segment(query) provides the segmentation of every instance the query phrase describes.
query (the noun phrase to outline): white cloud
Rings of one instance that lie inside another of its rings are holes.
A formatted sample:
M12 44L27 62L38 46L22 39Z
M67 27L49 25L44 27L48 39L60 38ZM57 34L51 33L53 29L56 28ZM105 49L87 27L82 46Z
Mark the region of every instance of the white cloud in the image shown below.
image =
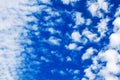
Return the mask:
M111 73L118 74L120 71L119 67L120 67L119 65L116 64L118 63L110 62L108 64L107 62L106 69L107 71Z
M70 0L62 0L63 4L67 4L67 6L70 2Z
M85 22L84 18L83 18L81 13L79 12L75 12L75 19L76 25L81 25L85 23Z
M85 70L85 74L87 77L88 78L90 79L88 80L94 80L95 76L95 75L91 70L90 68L89 68Z
M47 42L50 44L54 45L58 45L59 47L61 39L56 38L53 36L51 36L48 40Z
M101 19L97 26L96 26L98 30L99 34L100 32L100 38L99 36L100 39L105 36L107 36L105 34L108 30L108 26L107 26L110 19L108 18L103 18L105 19Z
M82 80L88 80L86 78L82 78Z
M20 3L26 3L27 0L22 1L20 0L11 0L11 4L9 1L10 0L3 0L5 1L0 1L0 10L1 14L0 19L0 37L3 37L1 38L0 39L0 65L1 63L0 70L0 79L5 80L17 80L19 77L20 76L16 74L20 73L16 71L17 68L21 66L22 60L25 59L23 56L19 56L23 50L24 52L24 46L20 44L20 43L24 42L28 44L29 44L33 43L28 39L27 38L27 33L28 31L24 28L19 26L26 26L26 21L36 21L35 17L31 16L29 17L25 16L27 15L32 11L37 11L38 9L42 10L40 8L32 7L33 6L26 7L28 6L23 7ZM86 69L85 70L85 77L87 77L91 80L94 80L96 76L101 76L107 80L119 80L119 78L115 75L119 73L120 73L120 68L119 70L120 65L117 63L120 63L120 56L118 52L114 50L108 49L108 50L98 53L98 55L97 56L92 58L93 62L94 63ZM98 2L92 2L88 3L88 9L91 13L94 16L103 17L103 13L99 10L101 9L106 12L108 12L108 3L103 0L94 0ZM120 23L119 25L120 19L118 16L114 21L113 24L115 26L114 28L114 32L116 33L111 34L110 39L109 47L111 48L115 48L120 46L120 38L118 37L120 34L119 32L115 32L118 30L116 29L120 29ZM71 34L71 37L73 41L78 42L82 42L81 36L83 35L84 35L90 40L96 41L97 38L95 33L93 33L87 30L84 30L82 34L82 35L77 31L73 31ZM107 24L107 20L101 20L101 22L97 25L99 26L98 30L102 36L107 30L106 26ZM78 12L76 13L75 14L75 20L76 25L80 25L85 23L85 19L80 15L82 14ZM48 42L53 45L60 45L60 43L61 39L56 38L52 36L48 39ZM83 60L87 59L91 57L92 57L94 51L93 48L89 48L83 56ZM71 50L79 50L83 47L79 47L76 43L72 42L74 43L69 43L66 47ZM46 12L49 12L50 16L55 16L60 14L53 11L51 10L53 9L46 9ZM61 1L65 4L70 4L73 2L78 1L76 0L63 0ZM49 28L48 31L52 33L50 34L53 34L57 32L55 29L51 28ZM46 3L47 4L51 3L50 0L41 0L42 3ZM42 56L39 58L44 61L48 62L50 61L46 58ZM91 21L89 18L87 21L86 19L86 25L90 25ZM106 65L104 66L101 65L103 64L99 64L99 61L106 62ZM67 61L71 61L73 59L72 58L68 56L66 57ZM93 73L92 70L99 70L101 71L96 74ZM71 73L78 74L79 72L79 70L73 70L73 72ZM50 25L54 25L54 23L52 21L51 23L45 24L47 25L52 24ZM32 28L34 30L38 30L36 25L36 27ZM63 74L65 73L61 69L60 73ZM44 7L43 5L41 8ZM116 15L118 15L117 12ZM60 22L60 20L57 21ZM31 26L27 27L28 28ZM20 35L23 34L22 36ZM87 42L86 40L85 43ZM112 73L113 75L110 74ZM85 79L84 77L83 80Z
M118 80L120 79L116 76L107 72L106 69L105 70L101 70L99 75L101 75L101 77L105 77L102 79L107 80Z
M90 41L97 41L98 37L97 39L97 34L93 33L87 29L84 29L82 33L82 35L86 36Z
M75 50L77 48L77 44L75 43L71 43L67 46L64 46L67 48L71 50Z
M74 70L74 74L79 74L80 72L80 70L76 70L78 69Z
M115 50L109 49L111 50L108 50L102 54L100 56L102 60L103 61L107 61L107 65L105 66L105 70L109 72L110 73L116 74L120 73L120 68L119 70L120 65L118 64L120 61L120 57L119 53Z
M77 1L79 0L62 0L62 3L68 5Z
M108 8L109 10L108 6L108 2L105 2L105 0L98 0L99 9L100 7L102 9L106 12L108 12Z
M120 61L120 56L118 52L116 50L112 49L106 49L108 50L99 52L97 56L91 59L93 59L93 64L91 64L86 70L85 68L86 75L84 76L90 79L91 77L92 80L97 79L103 79L107 80L107 79L111 80L115 79L113 80L119 80L119 77L115 76L120 73L120 67L119 69L120 65L119 63ZM105 63L106 61L106 65L102 65L104 61ZM95 74L91 72L94 71L97 73L95 73ZM99 71L97 72L95 71ZM99 63L100 62L102 63Z
M52 34L53 34L57 31L53 28L48 28L47 31L48 31Z
M109 38L110 40L110 44L109 45L110 47L119 49L120 47L120 36L119 38L120 32L115 32L117 33L112 33Z
M91 47L89 48L88 48L84 54L83 53L82 60L84 60L88 59L93 56L94 52L97 51L97 50Z
M47 57L41 56L40 59L42 61L49 62L49 59L45 58Z
M85 73L85 77L83 77L83 80L85 79L86 80L86 77L90 79L91 77L92 79L92 80L97 79L114 80L112 79L116 80L119 80L119 77L117 76L116 75L120 73L120 68L119 70L120 64L119 65L120 60L120 56L118 52L116 51L120 49L119 46L120 48L120 39L119 37L120 33L119 28L120 30L119 25L120 27L119 21L120 21L118 16L114 21L113 21L114 29L114 33L112 33L109 37L110 41L109 45L105 47L105 51L100 51L97 56L92 58L93 62L93 64L91 64L88 68L84 70L86 74ZM98 31L101 35L100 39L101 38L106 35L104 33L108 31L107 25L109 20L111 19L107 18L104 18L106 19L101 19L100 23L97 23L99 24L95 27L98 27ZM87 55L85 54L84 53L82 57L84 61L84 55ZM96 72L95 74L91 72L95 71ZM104 64L105 61L106 63L106 65L102 65ZM87 56L87 58L85 57L86 59L90 56ZM93 76L94 74L94 78ZM99 63L100 62L102 63Z
M67 45L65 45L65 48L71 50L80 50L84 47L82 46L78 46L77 43L70 43Z
M115 12L114 17L119 17L120 15L120 8L119 6L116 10L116 14Z
M72 31L71 37L74 41L79 42L80 40L81 35L80 34L78 31L74 31L73 33Z
M106 61L108 61L113 62L111 61L116 62L118 56L119 59L119 55L117 51L112 49L110 49L104 52L102 52L98 55L104 59L101 60Z
M25 16L29 14L30 14L31 10L36 11L36 10L34 6L34 8L31 6L31 8L24 5L25 3L29 4L28 0L11 0L4 0L0 1L0 14L1 12L0 19L0 50L0 79L3 80L19 80L20 76L17 74L21 74L22 76L22 70L19 70L20 66L22 68L24 68L23 65L26 65L21 61L25 60L26 55L24 53L24 56L21 54L24 50L25 52L24 45L29 44L31 44L31 40L29 40L27 36L28 36L28 30L24 28L28 27L30 26L26 26L26 22L29 21L34 20L36 21L34 17L33 16L29 17ZM22 44L23 43L25 44Z
M59 71L59 72L61 75L65 75L66 73L62 70Z
M85 24L88 25L89 25L93 22L92 21L91 19L86 19L86 20Z
M89 11L91 12L92 16L95 16L97 12L98 8L99 7L95 4L97 3L94 3L90 4L90 6L88 8Z
M14 8L15 7L18 8L20 6L21 3L26 3L27 0L22 1L22 0L17 0L17 1L16 0L11 0L11 2L9 2L9 0L2 0L2 1L0 1L0 11L4 9L7 9L7 8ZM12 2L12 3L11 3Z
M109 12L109 6L108 2L107 2L104 0L96 0L94 1L87 1L88 6L87 4L88 8L88 9L92 15L92 16L103 17L103 13L99 10L102 9L105 13Z
M45 30L48 31L52 34L60 33L60 31L53 29L55 28L50 27Z
M115 32L120 30L120 17L117 17L113 22L114 27L113 31Z
M68 61L72 61L72 58L69 56L67 56L66 59Z
M51 4L51 1L49 0L40 0L40 2L47 4Z

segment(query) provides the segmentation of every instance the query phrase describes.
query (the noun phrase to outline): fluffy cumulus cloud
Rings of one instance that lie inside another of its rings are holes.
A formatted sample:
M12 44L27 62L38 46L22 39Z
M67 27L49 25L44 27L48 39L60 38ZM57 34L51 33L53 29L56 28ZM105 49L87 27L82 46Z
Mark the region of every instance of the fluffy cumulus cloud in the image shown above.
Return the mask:
M93 0L95 1L91 0L89 1L87 1L88 7L88 9L92 15L92 16L103 17L104 16L102 12L101 11L102 9L105 13L109 12L109 3L104 0Z
M119 49L120 45L120 37L119 39L120 32L116 32L118 33L114 33L110 35L110 47Z
M71 37L73 40L79 42L80 40L81 35L80 34L78 31L74 31L73 33L72 31Z
M114 21L113 20L114 29L112 30L116 31L114 32L119 31L120 27L120 22L119 24L120 20L120 17L116 17Z
M105 36L105 32L109 31L108 30L108 28L107 25L108 27L109 18L103 18L105 19L101 19L100 22L100 24L99 22L97 26L98 30L98 31L101 35L101 37Z
M119 80L120 78L120 20L120 9L118 5L118 8L114 1L109 0L60 0L62 1L54 0L15 0L11 0L11 2L8 0L0 0L0 14L1 12L0 19L0 80L64 80L65 78L68 80Z
M71 43L68 45L68 49L73 50L78 46L74 43Z
M98 37L97 39L97 34L93 33L87 29L85 29L82 34L83 35L87 37L90 41L97 41Z
M48 40L47 42L49 42L51 44L56 45L60 45L60 42L61 40L51 36Z
M82 59L83 60L84 60L88 59L94 55L94 52L98 51L97 50L92 48L92 47L88 49L87 49L85 53L83 54Z
M80 25L84 24L85 21L84 18L83 18L81 13L80 12L76 12L75 15L75 19L76 25ZM88 24L89 24L89 23L88 22Z

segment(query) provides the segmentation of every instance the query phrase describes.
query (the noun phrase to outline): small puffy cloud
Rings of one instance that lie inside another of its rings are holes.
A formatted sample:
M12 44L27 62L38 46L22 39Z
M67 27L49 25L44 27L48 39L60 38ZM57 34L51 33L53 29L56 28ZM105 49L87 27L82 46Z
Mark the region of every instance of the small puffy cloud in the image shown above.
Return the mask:
M117 17L113 22L112 24L114 25L113 31L115 32L120 30L120 17Z
M41 56L40 59L42 61L49 62L49 59L45 58L47 57Z
M109 3L104 0L98 0L98 2L99 8L100 8L106 12L108 12L109 6L108 8L109 5L107 4Z
M89 25L93 22L92 21L91 19L86 19L86 20L85 24L88 25Z
M66 74L64 70L60 70L59 72L61 75L65 75Z
M51 27L47 28L46 31L50 32L52 34L60 33L61 32Z
M70 50L80 50L84 47L83 46L79 46L75 43L70 43L67 45L65 45L65 49L66 48Z
M66 59L68 61L72 61L72 58L69 56L67 56Z
M78 31L74 31L73 33L72 31L71 37L74 41L79 42L80 42L80 38L81 36L79 32Z
M67 48L71 50L75 50L77 48L77 44L75 43L71 43L67 46L64 46Z
M101 19L97 26L96 26L98 30L98 31L100 34L100 38L104 37L106 32L108 31L108 26L107 26L110 19L108 18L103 18L105 19Z
M74 74L79 74L80 72L80 70L76 69L75 71L74 69Z
M89 80L94 80L95 76L95 75L91 70L89 67L88 69L85 69L84 73L85 71L85 77L86 75ZM81 79L84 80L86 78Z
M114 20L113 25L116 26L120 26L119 20L120 22L120 17L118 17Z
M57 31L53 28L48 28L47 31L48 31L52 34L56 32Z
M93 3L89 5L91 6L88 7L88 9L92 15L93 16L95 16L97 12L98 8L99 7L95 4L97 3Z
M119 17L120 15L120 8L119 6L116 10L115 15L114 13L114 17Z
M83 53L82 60L84 60L88 59L93 56L94 52L97 51L97 50L91 47L89 48L88 48L84 54Z
M106 14L109 10L109 6L108 2L107 2L104 0L98 0L94 1L87 1L88 10L89 10L92 15L92 16L103 17L103 13L99 10L102 9Z
M54 45L60 45L60 43L61 39L56 38L53 36L52 36L48 39L48 43Z
M83 29L82 35L86 36L90 41L97 41L98 37L97 39L97 34L93 33L87 29L85 29L84 31Z
M79 12L75 12L75 23L76 25L80 25L85 23L85 19L83 18L81 13Z
M120 36L119 38L120 32L115 32L117 33L112 33L109 38L110 40L109 46L113 48L118 48L119 50L120 44Z

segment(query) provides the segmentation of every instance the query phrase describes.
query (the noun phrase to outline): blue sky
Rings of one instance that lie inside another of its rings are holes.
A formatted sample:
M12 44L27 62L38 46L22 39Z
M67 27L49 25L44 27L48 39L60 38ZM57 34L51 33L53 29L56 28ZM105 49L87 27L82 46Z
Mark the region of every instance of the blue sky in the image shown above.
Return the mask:
M120 1L118 0L1 0L0 3L0 80L119 80L120 78L120 21L120 5L119 7Z

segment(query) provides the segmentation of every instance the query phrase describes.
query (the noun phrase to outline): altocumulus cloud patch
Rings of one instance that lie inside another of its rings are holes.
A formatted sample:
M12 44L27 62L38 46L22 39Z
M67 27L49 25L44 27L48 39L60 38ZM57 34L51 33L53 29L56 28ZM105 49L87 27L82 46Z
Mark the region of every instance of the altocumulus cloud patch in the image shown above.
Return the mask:
M0 59L0 80L65 80L63 79L72 80L120 80L120 37L119 39L120 31L120 9L119 5L120 1L118 0L112 1L114 0L23 0L5 0L0 2Z

